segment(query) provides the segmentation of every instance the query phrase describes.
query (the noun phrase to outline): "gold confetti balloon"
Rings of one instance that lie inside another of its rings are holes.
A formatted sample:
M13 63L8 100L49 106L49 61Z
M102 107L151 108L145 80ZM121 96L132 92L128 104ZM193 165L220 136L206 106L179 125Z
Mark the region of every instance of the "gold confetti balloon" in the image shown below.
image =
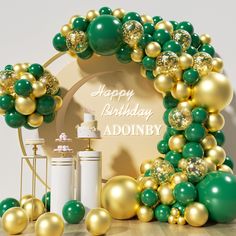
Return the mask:
M161 160L159 161L154 163L154 165L151 172L152 177L157 180L158 183L164 183L168 181L169 181L170 178L175 172L174 168L171 163L165 160Z
M193 183L196 183L200 181L204 178L208 171L207 167L204 161L204 159L197 157L192 157L187 159L186 173L189 181Z
M74 31L69 32L66 37L66 44L68 48L68 49L76 53L81 53L85 51L88 47L88 42L87 35L82 31L78 31L74 30Z
M175 31L174 30L173 36L173 40L177 41L181 46L183 51L185 51L190 47L191 43L192 39L191 41L191 36L187 31L180 29Z
M59 90L59 82L57 78L53 76L50 72L46 71L45 71L42 77L40 77L39 81L43 83L46 87L46 93L51 95L55 95Z
M128 45L133 46L137 45L137 44L143 35L144 31L142 24L137 21L133 20L131 20L126 22L125 22L122 27L122 32L124 43L125 41Z
M192 122L192 118L191 111L188 109L182 109L174 108L169 114L168 120L171 126L177 130L185 130Z
M10 93L14 92L13 91L13 87L15 82L16 82L17 78L15 73L16 72L7 70L5 71L0 71L0 84L5 91L5 92Z
M146 206L140 206L137 211L137 216L140 221L144 222L148 222L152 220L154 216L153 210L150 208Z
M193 60L193 68L197 70L201 77L202 76L206 75L211 71L213 67L213 63L212 58L208 53L203 52L199 52L195 54L194 53Z

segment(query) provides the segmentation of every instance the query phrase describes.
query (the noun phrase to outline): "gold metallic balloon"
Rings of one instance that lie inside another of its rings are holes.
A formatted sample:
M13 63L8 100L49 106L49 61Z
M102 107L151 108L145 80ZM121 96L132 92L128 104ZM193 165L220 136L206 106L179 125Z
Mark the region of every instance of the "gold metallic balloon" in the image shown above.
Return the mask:
M139 183L144 177L144 175L142 174L136 178L136 181Z
M0 108L0 115L5 115L6 112L4 112L6 111Z
M149 222L153 219L154 215L153 210L150 208L146 206L140 206L137 211L137 216L140 221L145 222Z
M144 31L142 24L137 21L133 20L129 20L123 24L122 29L123 41L129 45L129 46L133 47L137 45L143 35Z
M113 12L113 16L117 17L118 19L122 19L123 18L125 14L125 10L121 8L117 8L119 9L115 9Z
M178 168L183 169L181 170L185 170L187 166L187 160L183 158L178 162Z
M61 97L59 96L54 96L54 99L56 103L55 111L58 111L62 106L63 105L63 101Z
M41 126L43 122L44 118L43 120L43 116L37 113L32 113L34 114L29 115L27 119L28 124L32 127L36 128Z
M146 71L146 70L142 64L140 67L140 73L142 77L147 78Z
M172 26L171 22L163 20L161 21L160 21L155 25L155 29L157 30L162 29L166 30L170 33L172 34L173 32L173 24Z
M213 148L217 146L217 142L215 138L212 134L207 134L204 139L201 140L201 144L204 150L208 150Z
M158 191L161 203L166 205L170 205L174 203L175 201L175 199L173 194L173 190L171 186L171 184L167 183L163 183L163 185L162 183L158 189Z
M88 41L86 33L82 31L73 30L68 33L66 37L66 44L69 50L76 53L81 53L85 51L88 47Z
M175 31L174 30L173 36L173 40L177 41L181 46L183 51L185 51L190 47L192 39L191 40L191 36L187 31L180 29Z
M108 211L102 208L98 208L90 210L86 217L85 222L86 228L91 234L96 236L101 235L105 235L108 231L110 228L112 221L112 219Z
M189 101L185 101L181 102L178 103L177 108L180 110L185 109L192 110L194 106L194 105L190 99Z
M221 171L229 173L234 174L232 169L228 166L223 164L224 165L222 165L218 167L218 171Z
M210 132L214 132L220 130L224 127L225 121L224 116L220 113L211 113L211 115L210 113L206 122L206 126Z
M138 182L138 187L139 191L143 191L144 189L151 188L155 190L158 188L158 184L157 180L152 177L144 177L139 181Z
M30 81L32 83L36 82L36 80L34 76L31 74L26 72L22 74L21 73L20 79L24 79Z
M49 71L45 71L42 77L40 77L39 81L43 83L46 87L47 91L46 93L51 95L55 95L59 90L59 82L57 78L52 75Z
M162 74L158 76L154 81L154 87L157 91L161 93L165 93L169 91L173 88L174 84L173 79L171 76Z
M141 62L144 55L143 50L140 48L136 48L132 51L131 56L132 61L137 62Z
M222 165L224 163L226 156L226 154L223 148L219 146L217 146L211 149L206 152L206 157L210 158L213 163L218 166Z
M38 217L44 213L44 205L42 201L36 198L34 198L27 200L22 206L22 207L26 212L30 220L34 221L38 219Z
M152 23L153 25L154 22L152 17L148 15L141 15L141 19L143 24L148 23Z
M45 84L39 81L37 81L32 84L33 90L33 95L36 97L40 97L44 95L44 93L45 95L47 91L46 86Z
M173 77L175 82L178 81L182 80L183 74L182 68L181 70L180 68L176 70L172 73L173 75Z
M180 225L185 225L186 223L185 218L181 216L179 216L177 220L177 224Z
M140 171L142 175L143 174L148 170L151 169L153 165L153 161L151 160L146 160L144 161L143 161L140 167Z
M35 99L33 99L29 97L17 96L15 102L15 109L20 113L24 115L29 115L33 113L36 109L36 104Z
M127 176L117 176L112 178L104 185L101 196L101 202L103 207L108 210L112 217L116 219L129 219L136 215L136 211L139 205L137 201L138 185L136 180L131 177Z
M72 26L73 23L75 19L79 17L79 15L75 15L71 17L69 21L70 26Z
M20 206L22 207L25 202L30 199L32 199L32 195L30 194L26 195L24 195L20 200Z
M211 36L208 34L202 34L200 37L201 42L204 44L210 44L211 42Z
M156 57L161 53L161 47L159 43L155 42L151 42L146 46L145 51L145 52L147 56L155 58Z
M186 222L192 226L196 226L197 227L202 226L207 223L208 217L208 211L206 207L203 204L196 202L190 204L186 207L184 215Z
M66 37L68 33L72 30L69 24L65 24L64 27L63 25L60 32L62 36Z
M193 58L190 54L184 53L183 52L179 58L179 64L181 69L184 70L188 69L188 68L192 67L193 63Z
M181 81L178 81L174 86L171 92L172 96L180 101L185 101L190 97L191 93L191 89L188 85Z
M95 10L91 10L87 12L86 18L88 21L92 21L94 19L99 16L99 12Z
M35 235L40 236L62 236L64 231L64 222L62 218L58 215L54 213L49 213L46 213L40 216L36 222L35 227Z
M213 67L212 71L217 72L221 72L223 69L224 63L223 65L223 60L220 58L213 58L213 59L212 63Z
M216 164L210 159L212 158L206 157L208 158L204 158L204 161L206 166L208 170L208 172L216 171L217 169Z
M201 77L207 75L211 71L213 67L212 62L212 57L207 53L203 52L199 52L195 54L194 53L193 59L194 63L193 64L193 68L197 70Z
M17 65L16 63L13 67L13 70L18 74L23 74L21 73L27 72L28 66L28 64L26 63L22 63L20 64L19 62Z
M25 230L28 224L28 217L24 209L23 209L19 207L9 208L3 215L2 218L2 227L5 232L9 235L13 235L20 234Z
M229 105L232 99L233 95L233 90L231 85L229 81L225 75L218 73L214 72L210 72L207 76L202 77L201 79L193 89L192 97L195 102L197 106L201 106L206 107L209 111L210 112L215 112L223 110L227 105Z
M175 208L172 208L170 214L175 217L179 217L180 216L180 212L179 209Z
M182 152L184 146L186 142L186 140L184 136L185 135L176 135L172 136L169 140L168 143L170 150L178 152Z
M171 187L173 188L178 184L182 182L187 182L188 180L188 179L187 175L183 172L178 172L174 174L173 174L170 179Z
M171 224L175 224L177 222L177 218L171 215L168 217L168 223Z

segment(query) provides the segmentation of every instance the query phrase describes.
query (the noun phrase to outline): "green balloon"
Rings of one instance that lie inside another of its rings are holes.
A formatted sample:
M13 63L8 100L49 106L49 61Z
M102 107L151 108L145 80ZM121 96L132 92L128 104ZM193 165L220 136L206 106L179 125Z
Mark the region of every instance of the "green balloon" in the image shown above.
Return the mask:
M30 126L27 122L26 124L25 122L24 127L25 128L29 130L39 129L37 128L39 127L34 127Z
M8 199L4 199L0 204L0 217L2 217L5 212L9 209L15 207L19 207L20 205L19 201L13 198L6 198Z
M124 23L128 21L133 20L137 21L141 23L142 21L141 16L136 12L128 12L123 18L122 24L123 23Z
M208 113L207 112L204 108L198 107L196 109L195 107L192 111L192 116L194 121L198 123L202 123L206 121L208 117Z
M162 140L158 143L157 147L158 151L162 154L166 154L170 149L169 150L168 142L166 140Z
M154 211L155 217L156 219L161 222L167 222L168 220L169 215L170 217L170 212L171 210L169 206L161 204L162 205L160 205L155 208L155 213Z
M6 94L2 96L0 96L0 108L6 111L8 111L14 108L14 100L13 96Z
M166 154L165 159L166 160L168 161L175 167L173 168L177 168L178 167L178 163L179 161L182 157L183 156L179 153L174 151L170 151Z
M177 41L173 40L170 40L166 42L163 46L163 51L170 51L176 53L178 55L180 55L182 51L182 47L181 46Z
M142 59L142 63L145 69L148 70L154 70L156 66L156 60L153 58L146 56Z
M85 213L85 209L82 203L76 200L70 200L72 201L68 201L64 206L62 212L64 218L67 223L72 224L77 224L81 222L81 221L84 217Z
M220 172L212 172L207 175L197 186L199 201L206 206L209 212L209 217L213 220L220 223L226 223L231 221L236 218L236 176L232 174L224 172L218 171Z
M51 192L48 192L44 194L42 198L42 202L44 203L44 206L46 206L47 211L50 212L50 206L51 196Z
M202 147L199 143L194 142L190 142L186 144L185 144L183 148L183 153L182 153L184 158L195 157L203 157L204 153L204 151Z
M41 97L37 100L37 112L42 115L49 115L53 113L55 109L56 103L53 97L49 95L45 95Z
M30 73L37 79L43 75L44 73L44 68L39 64L35 64L37 63L30 65L29 70L28 68L29 73Z
M87 19L86 21L86 19L82 17L80 17L76 18L73 22L72 27L74 30L82 31L86 31L87 28L89 23Z
M170 92L166 94L163 99L163 104L166 109L175 108L178 104L178 100L173 97Z
M157 192L155 190L151 189L145 189L141 194L141 200L143 204L149 207L153 207L158 201L159 198Z
M233 171L234 165L234 161L232 157L230 156L226 156L225 160L223 164L229 166Z
M172 108L170 108L166 110L163 115L163 119L164 123L168 126L170 126L169 119L169 115L172 110Z
M121 46L119 50L118 50L116 54L116 58L122 63L126 64L132 61L131 59L131 55L132 49L129 47L130 46L125 44Z
M176 200L178 202L184 205L186 205L194 201L197 197L197 191L195 187L192 183L188 182L182 182L178 184L177 184L174 189L173 193Z
M193 34L194 33L194 29L192 24L190 22L184 21L182 22L180 22L177 27L177 29L181 29L186 31L190 34Z
M25 125L26 121L26 116L25 116L14 110L7 112L5 116L5 120L8 126L12 127L13 128L19 128L24 125Z
M33 90L31 82L25 79L21 79L17 81L14 86L14 89L16 93L17 94L21 96L25 96L26 97L30 95L30 94Z
M93 51L100 55L107 56L115 54L119 49L121 45L122 41L122 25L120 21L116 17L109 15L101 15L103 16L99 16L90 23L88 28L87 31L89 42L90 47L94 50Z
M56 50L62 52L64 52L68 50L66 42L66 38L59 33L58 34L57 33L53 39L53 45Z
M220 130L220 131L213 132L212 134L215 138L217 142L218 147L219 146L223 146L225 142L225 137L224 132Z
M173 206L172 204L172 208L175 208L179 210L182 217L183 215L184 217L185 208L186 207L182 204L178 202L176 202Z
M47 123L51 123L55 118L55 113L51 113L53 114L45 115L44 118L44 122Z
M193 123L191 124L186 128L185 132L185 136L188 141L193 142L198 142L203 139L206 135L206 133L205 129L201 124L197 123Z
M84 51L80 53L77 53L77 56L82 59L85 60L86 60L92 57L93 53L93 51L90 47L86 47L88 48Z

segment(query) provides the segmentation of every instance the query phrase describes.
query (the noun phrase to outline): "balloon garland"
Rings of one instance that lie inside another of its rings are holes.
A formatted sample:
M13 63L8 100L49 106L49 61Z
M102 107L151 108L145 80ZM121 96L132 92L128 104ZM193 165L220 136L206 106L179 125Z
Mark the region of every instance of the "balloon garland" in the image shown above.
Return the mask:
M127 176L116 176L107 182L102 192L102 204L105 209L95 209L86 217L86 225L88 230L97 235L106 233L110 226L110 215L116 219L129 219L136 215L140 221L148 222L154 219L163 222L183 225L187 223L193 226L202 226L210 219L217 222L228 222L236 218L236 178L233 174L233 162L231 157L227 156L223 148L225 138L222 129L225 122L221 111L232 101L233 91L229 81L223 73L223 62L221 58L217 57L209 35L205 34L200 36L195 32L191 23L186 21L180 22L163 20L160 16L151 17L133 12L125 13L124 9L117 9L113 11L108 7L103 7L98 11L92 10L87 13L86 17L74 16L69 21L53 39L53 47L60 52L66 52L75 57L85 60L91 58L93 54L104 56L114 55L122 63L134 62L139 64L142 76L153 82L154 88L163 95L163 104L166 109L163 115L163 120L167 127L163 138L157 145L157 149L161 156L155 159L143 161L140 168L140 175L136 180ZM55 77L38 64L18 64L14 66L6 66L5 70L0 73L0 112L5 115L5 119L8 125L14 128L24 126L29 129L39 127L43 122L52 121L56 110L62 105L62 100L59 95L59 84ZM83 217L84 213L81 204L73 201L64 206L64 216L68 223L78 223ZM55 218L55 233L50 226L48 232L58 235L62 234L64 227L62 220L52 213L47 213L39 217L36 226L36 231L40 234L44 221L51 222ZM25 211L18 207L13 209L11 214L21 215L24 223L20 232L26 227ZM74 210L81 209L77 216L71 214L70 209L73 204ZM99 220L94 224L92 220L93 215ZM10 199L10 205L15 205Z

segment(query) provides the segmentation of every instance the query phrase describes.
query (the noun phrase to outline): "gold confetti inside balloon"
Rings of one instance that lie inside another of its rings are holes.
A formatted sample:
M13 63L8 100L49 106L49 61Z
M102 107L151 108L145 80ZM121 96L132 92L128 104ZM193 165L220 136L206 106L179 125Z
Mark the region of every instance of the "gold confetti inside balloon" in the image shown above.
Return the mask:
M16 75L14 71L10 71L6 70L8 71L0 71L0 84L4 90L8 93L12 93L13 92L13 88L14 84L17 79Z
M201 76L207 75L211 71L213 67L212 62L212 57L207 53L203 52L199 52L195 54L194 54L193 58L194 64L193 63L193 68L196 69Z
M174 30L173 36L173 40L177 41L182 47L182 50L185 51L190 47L191 43L192 39L191 41L191 36L187 31L180 29L175 31Z
M66 44L68 48L68 49L74 52L79 53L84 52L88 47L88 40L86 34L82 31L74 31L76 30L69 32L66 37Z
M144 222L148 222L152 220L154 216L153 210L150 208L146 206L140 206L137 211L137 216L140 221Z
M192 226L196 226L197 227L202 226L207 222L208 218L208 211L206 207L202 204L198 202L195 202L188 205L185 210L184 217L188 224Z
M24 209L23 209L19 207L13 207L15 208L11 208L4 213L2 217L2 227L5 232L10 235L12 235L21 234L26 228L29 222L28 217Z
M170 51L165 51L167 52L162 52L156 59L157 67L155 71L155 75L162 74L162 73L167 74L165 73L171 74L175 72L175 71L179 69L179 61L178 57L175 53Z
M53 76L50 72L46 71L45 71L42 77L40 77L39 81L43 83L46 87L46 93L51 95L55 95L59 90L59 82L57 78Z
M49 213L46 213L40 216L36 222L35 227L35 235L38 236L62 236L64 231L64 222L62 218L58 215L54 213Z
M28 195L24 195L20 200L20 206L22 207L25 202L30 199L32 199L32 195L30 194L26 194Z
M15 109L20 113L24 115L29 115L33 113L36 109L36 103L35 99L33 99L30 97L17 96L15 102Z
M138 182L138 187L139 191L143 191L144 189L151 188L155 190L158 188L158 184L157 180L152 177L144 177L139 181Z
M174 168L171 163L165 160L160 160L162 161L155 162L151 172L152 177L156 179L158 182L159 183L163 183L169 181L170 178L175 172Z
M7 93L6 89L1 85L0 86L0 96L1 96Z
M161 203L167 205L172 205L175 201L174 194L173 196L173 191L172 187L170 183L163 183L163 185L162 183L158 189L158 191Z
M112 178L107 182L103 188L101 196L101 202L103 207L108 210L112 217L116 219L129 219L136 215L136 211L139 205L137 200L138 186L137 181L131 177L127 176L117 176Z
M169 115L168 119L171 126L177 130L185 130L192 122L192 118L191 111L188 109L183 109L179 110L178 108L174 108L169 114Z
M128 45L133 46L137 45L142 36L144 31L143 28L142 24L137 21L133 20L131 20L124 23L122 29L123 39Z
M197 183L198 182L204 178L208 171L207 167L203 159L198 157L192 157L187 159L186 173L189 181L193 183Z

